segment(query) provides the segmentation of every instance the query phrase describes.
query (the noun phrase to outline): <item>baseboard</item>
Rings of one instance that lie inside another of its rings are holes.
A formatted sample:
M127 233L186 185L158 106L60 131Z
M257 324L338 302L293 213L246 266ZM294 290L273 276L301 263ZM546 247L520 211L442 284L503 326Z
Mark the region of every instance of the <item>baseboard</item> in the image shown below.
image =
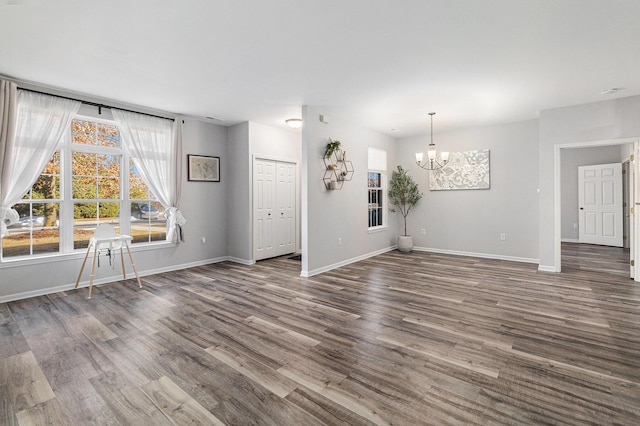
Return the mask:
M257 263L253 260L239 258L235 257L227 256L225 259L225 260L249 266L254 264Z
M511 261L515 262L532 263L539 264L539 259L519 257L501 255L484 253L468 252L452 250L441 249L424 247L414 247L413 250L416 251L429 252L443 254L455 255L482 258L501 260Z
M156 268L139 272L140 277L145 276L174 271L178 270L191 268L216 263L218 263L229 260L227 256L223 257L214 258L192 262L187 263L178 265L174 265L160 268ZM115 281L120 281L116 279ZM88 286L88 281L86 283Z
M359 256L342 261L329 265L309 271L301 271L300 276L306 278L338 268L353 263L372 257L391 251L397 248L397 246L393 246L389 247L372 252Z
M554 273L558 272L555 267L556 266L550 265L551 266L545 265L539 265L538 267L538 271L545 272L550 272Z
M563 238L562 237L561 242L578 243L580 242L579 239L567 238Z
M74 290L75 288L75 283L71 283L58 286L1 296L0 297L0 303L4 303L13 301L42 296L55 293ZM188 263L140 271L138 271L138 275L142 277L167 272L207 265L229 260L234 261L226 257L220 257L216 258L208 259ZM122 281L121 275L114 275L98 279L94 279L93 285L100 285L115 282ZM89 280L79 282L79 288L84 288L89 286ZM127 271L128 279L135 278L133 271Z

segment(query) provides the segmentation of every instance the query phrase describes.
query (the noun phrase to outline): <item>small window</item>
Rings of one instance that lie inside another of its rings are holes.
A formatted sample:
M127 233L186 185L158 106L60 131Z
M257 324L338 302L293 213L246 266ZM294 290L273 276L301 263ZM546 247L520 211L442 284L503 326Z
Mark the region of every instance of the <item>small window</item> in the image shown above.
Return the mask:
M383 207L383 201L382 174L378 172L369 172L368 181L368 227L370 228L382 226L384 222Z
M368 229L381 227L386 225L387 220L385 212L386 204L386 179L387 157L386 151L370 147L368 150Z
M75 119L72 122L72 143L97 146L120 148L121 144L119 129L115 125L85 120Z

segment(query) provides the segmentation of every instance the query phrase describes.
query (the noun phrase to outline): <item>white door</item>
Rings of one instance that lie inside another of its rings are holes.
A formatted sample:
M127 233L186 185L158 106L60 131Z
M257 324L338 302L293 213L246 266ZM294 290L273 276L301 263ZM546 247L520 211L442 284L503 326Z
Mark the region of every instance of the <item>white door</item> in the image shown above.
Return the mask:
M276 194L278 213L278 224L276 240L278 247L278 256L295 252L295 165L291 163L276 162L277 174L277 179Z
M578 168L579 174L579 241L585 243L623 247L622 168L620 163L602 165L584 166Z
M254 255L256 260L277 256L277 251L274 245L275 223L274 207L276 190L276 177L275 162L255 159L254 164L253 205L254 211Z
M254 204L254 260L259 260L295 252L295 226L296 220L295 216L296 208L295 192L296 182L296 167L295 163L280 162L271 160L255 159L254 164L253 194Z

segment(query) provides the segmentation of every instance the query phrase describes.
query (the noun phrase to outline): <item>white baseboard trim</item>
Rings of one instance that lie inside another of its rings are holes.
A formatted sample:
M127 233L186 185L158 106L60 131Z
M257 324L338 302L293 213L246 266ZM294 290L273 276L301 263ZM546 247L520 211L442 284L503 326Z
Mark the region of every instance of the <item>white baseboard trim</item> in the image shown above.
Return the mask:
M491 259L511 261L515 262L532 263L539 263L539 259L519 257L501 255L484 253L467 252L452 250L440 249L424 247L414 247L413 250L417 251L430 252L444 254L456 255Z
M397 248L395 244L394 246L389 247L372 252L359 256L342 261L329 265L309 271L301 271L300 276L306 278L338 268L353 263L391 251Z
M145 276L174 271L184 269L207 265L209 264L218 263L229 260L225 255L225 257L221 257L192 262L187 263L178 265L174 265L160 268L156 268L139 272L139 276ZM88 286L88 281L86 281L86 285ZM119 281L117 278L115 281Z
M225 260L249 266L254 264L257 263L253 260L239 258L235 257L227 256L225 259Z
M539 265L538 267L538 271L545 272L551 272L555 273L560 272L556 270L555 266L551 265Z
M75 283L71 283L58 286L1 296L0 297L0 303L3 303L51 294L66 291L70 291L75 289ZM231 260L227 257L219 257L217 258L207 259L188 263L140 271L138 271L138 275L142 277L167 272L201 266ZM98 279L94 279L94 286L115 282L122 281L121 275L116 275L111 276ZM79 288L84 288L89 286L89 280L80 281ZM135 278L135 275L132 270L127 272L128 279Z
M567 238L561 238L561 242L578 243L580 243L579 239Z

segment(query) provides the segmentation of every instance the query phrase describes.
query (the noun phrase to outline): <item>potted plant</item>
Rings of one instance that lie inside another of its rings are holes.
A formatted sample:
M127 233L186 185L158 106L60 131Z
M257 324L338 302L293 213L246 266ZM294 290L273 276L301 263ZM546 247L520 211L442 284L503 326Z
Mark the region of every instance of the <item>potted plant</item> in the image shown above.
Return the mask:
M419 189L417 184L402 166L397 166L397 170L392 172L388 194L391 213L398 211L402 214L404 221L404 234L398 237L398 249L402 252L410 252L413 247L413 237L407 234L407 217L412 207L416 205L423 196Z
M329 142L327 143L325 152L324 157L326 158L330 158L334 152L335 152L340 149L341 143L340 141L329 138Z

